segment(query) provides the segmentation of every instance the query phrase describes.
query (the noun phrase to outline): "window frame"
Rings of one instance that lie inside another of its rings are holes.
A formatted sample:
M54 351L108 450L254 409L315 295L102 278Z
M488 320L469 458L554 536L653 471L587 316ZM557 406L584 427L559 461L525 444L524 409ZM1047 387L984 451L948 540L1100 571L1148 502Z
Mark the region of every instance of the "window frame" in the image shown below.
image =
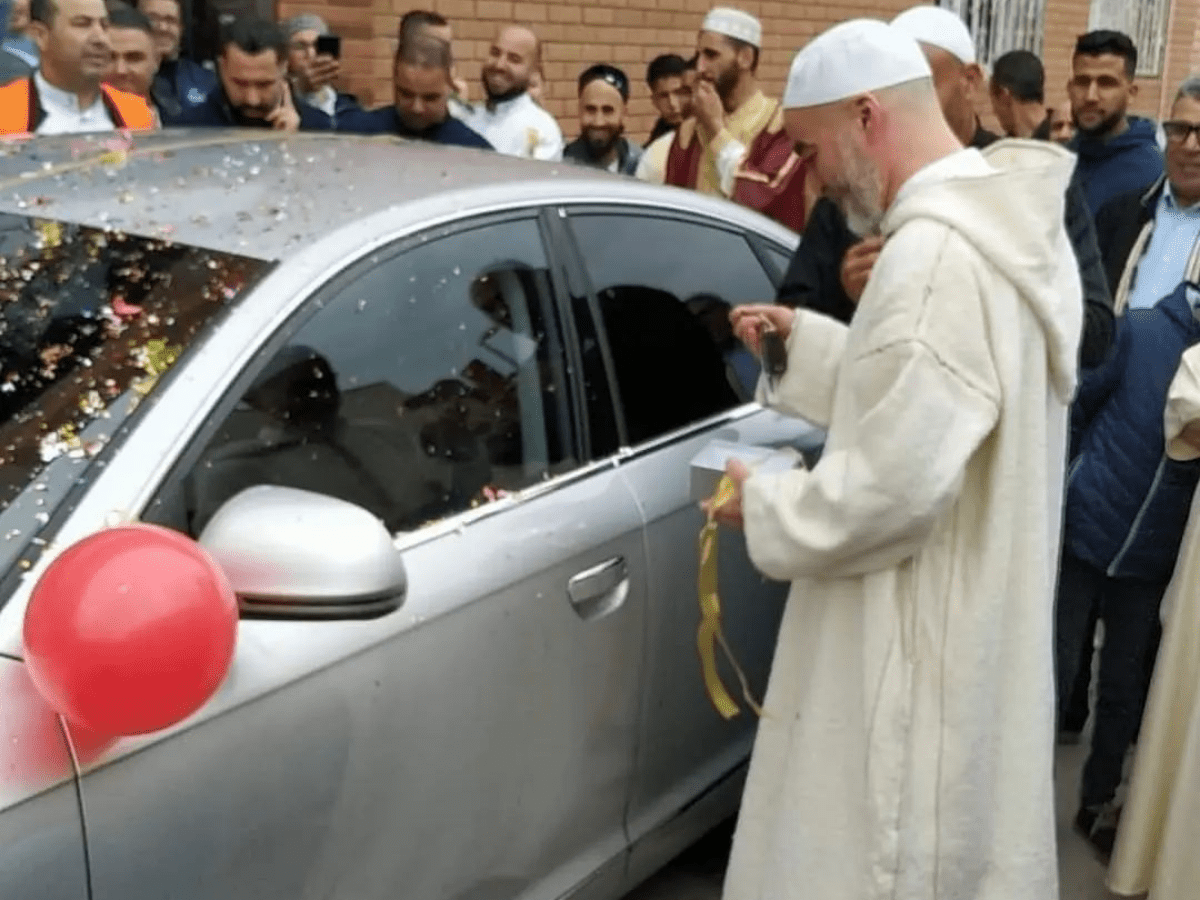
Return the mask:
M760 411L761 407L752 400L630 446L614 363L600 309L597 291L587 271L583 249L571 223L574 218L592 215L620 216L673 222L712 229L742 240L762 270L764 278L777 290L784 276L768 258L764 245L774 245L774 241L757 232L749 231L691 212L653 206L596 201L560 204L557 217L561 220L561 239L567 243L564 253L573 288L585 291L592 326L599 338L620 440L619 450L606 458L626 459L647 455L662 447L684 441L695 435L724 424L745 418ZM765 303L776 302L773 296L762 298ZM584 374L580 367L577 371L581 384Z
M565 292L565 283L560 251L546 226L547 212L544 207L534 206L470 216L416 230L385 244L365 256L356 257L314 288L273 332L260 340L249 363L239 372L193 432L185 450L175 458L142 512L143 521L155 522L155 508L163 497L182 497L184 480L203 454L210 440L266 366L309 322L327 304L364 275L411 250L460 233L518 221L532 221L538 229L549 268L552 292L552 303L558 318L567 390L570 395L567 407L571 440L568 448L580 462L576 467L495 502L462 510L408 532L390 532L397 549L404 549L422 545L479 520L564 487L590 475L598 468L584 452L579 422L583 399L575 330ZM168 509L170 504L162 503L161 508Z
M937 6L954 12L966 22L974 40L979 64L987 69L1001 54L1016 49L1028 50L1042 57L1045 37L1048 0L934 0ZM1034 19L1032 25L1012 31L998 27L1002 23L1007 25L1020 24L1013 21L1021 11ZM986 14L986 28L981 28L978 20Z

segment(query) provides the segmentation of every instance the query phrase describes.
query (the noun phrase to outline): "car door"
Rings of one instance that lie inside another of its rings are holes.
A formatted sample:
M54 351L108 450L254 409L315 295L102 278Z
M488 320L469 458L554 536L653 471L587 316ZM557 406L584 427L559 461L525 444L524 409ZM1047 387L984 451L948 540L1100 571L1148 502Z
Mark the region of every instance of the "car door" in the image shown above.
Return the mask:
M387 524L403 554L409 588L399 610L369 621L242 619L232 675L192 725L164 736L125 741L85 769L83 781L93 900L159 897L236 900L557 898L589 878L599 887L620 880L626 846L623 817L632 772L644 632L646 560L640 509L621 472L583 460L557 287L559 280L534 213L473 222L410 239L363 262L320 291L282 331L270 337L199 431L144 515L197 536L222 503L249 486L271 484L319 492L358 504Z
M580 208L569 211L569 224L594 303L624 426L624 467L646 517L649 560L648 655L637 764L629 814L630 837L636 843L658 830L657 841L685 840L693 826L682 813L690 809L703 821L702 796L727 787L712 809L735 800L740 786L725 781L744 761L754 736L755 718L749 711L727 723L716 713L705 692L695 651L699 614L697 591L697 537L704 520L689 491L690 462L713 438L762 445L813 447L821 437L812 426L762 410L751 402L758 373L758 362L733 338L728 311L741 303L771 301L775 287L744 233L713 221L633 208ZM725 633L759 700L764 692L787 588L763 579L751 566L741 535L724 529L717 545ZM736 696L736 681L725 665L722 673ZM677 820L675 832L659 826Z

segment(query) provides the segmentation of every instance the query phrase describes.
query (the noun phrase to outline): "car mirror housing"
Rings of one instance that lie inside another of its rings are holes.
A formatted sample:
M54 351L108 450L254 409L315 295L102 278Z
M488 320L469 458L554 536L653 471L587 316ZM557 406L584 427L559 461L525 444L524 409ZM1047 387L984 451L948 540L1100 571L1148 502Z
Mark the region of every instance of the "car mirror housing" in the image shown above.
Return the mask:
M234 496L215 513L198 540L223 569L238 597L243 617L319 619L373 618L398 609L406 593L407 581L402 558L384 524L368 511L347 501L312 492L279 486L254 486Z

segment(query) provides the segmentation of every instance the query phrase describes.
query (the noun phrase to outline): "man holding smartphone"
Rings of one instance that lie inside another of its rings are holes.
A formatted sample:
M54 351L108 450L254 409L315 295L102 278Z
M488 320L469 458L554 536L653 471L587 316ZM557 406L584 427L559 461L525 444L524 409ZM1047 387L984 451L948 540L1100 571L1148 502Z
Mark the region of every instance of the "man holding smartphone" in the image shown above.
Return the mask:
M292 18L284 23L283 29L288 42L288 74L295 96L329 116L335 121L345 113L362 109L355 96L338 92L333 85L340 73L340 38L330 32L324 20L315 14L306 13Z

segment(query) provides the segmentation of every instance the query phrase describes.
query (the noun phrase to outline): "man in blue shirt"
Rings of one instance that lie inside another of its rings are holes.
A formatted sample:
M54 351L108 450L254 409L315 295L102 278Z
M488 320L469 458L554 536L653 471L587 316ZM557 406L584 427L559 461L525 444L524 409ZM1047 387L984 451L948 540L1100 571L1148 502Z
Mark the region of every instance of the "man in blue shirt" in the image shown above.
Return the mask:
M1189 77L1179 89L1169 117L1163 125L1167 137L1166 174L1147 190L1129 192L1116 198L1100 210L1096 220L1097 234L1118 314L1124 308L1148 308L1175 290L1182 280L1192 252L1200 252L1200 76Z
M390 134L442 144L491 149L491 145L486 139L450 114L449 103L452 90L452 59L449 44L425 31L415 31L401 39L394 66L394 105L366 112L354 111L341 116L337 122L337 131L364 134Z
M1073 73L1068 89L1077 134L1070 146L1079 156L1077 170L1091 211L1094 216L1107 201L1127 192L1147 188L1163 174L1163 161L1154 123L1147 119L1127 116L1128 103L1137 93L1135 78L1138 55L1136 47L1128 36L1116 31L1100 30L1079 37L1072 63Z
M171 119L181 114L185 109L202 104L217 87L217 76L213 71L181 54L181 42L183 31L182 12L179 0L137 0L135 7L149 19L154 29L155 42L161 61L152 92L159 102L164 119Z

